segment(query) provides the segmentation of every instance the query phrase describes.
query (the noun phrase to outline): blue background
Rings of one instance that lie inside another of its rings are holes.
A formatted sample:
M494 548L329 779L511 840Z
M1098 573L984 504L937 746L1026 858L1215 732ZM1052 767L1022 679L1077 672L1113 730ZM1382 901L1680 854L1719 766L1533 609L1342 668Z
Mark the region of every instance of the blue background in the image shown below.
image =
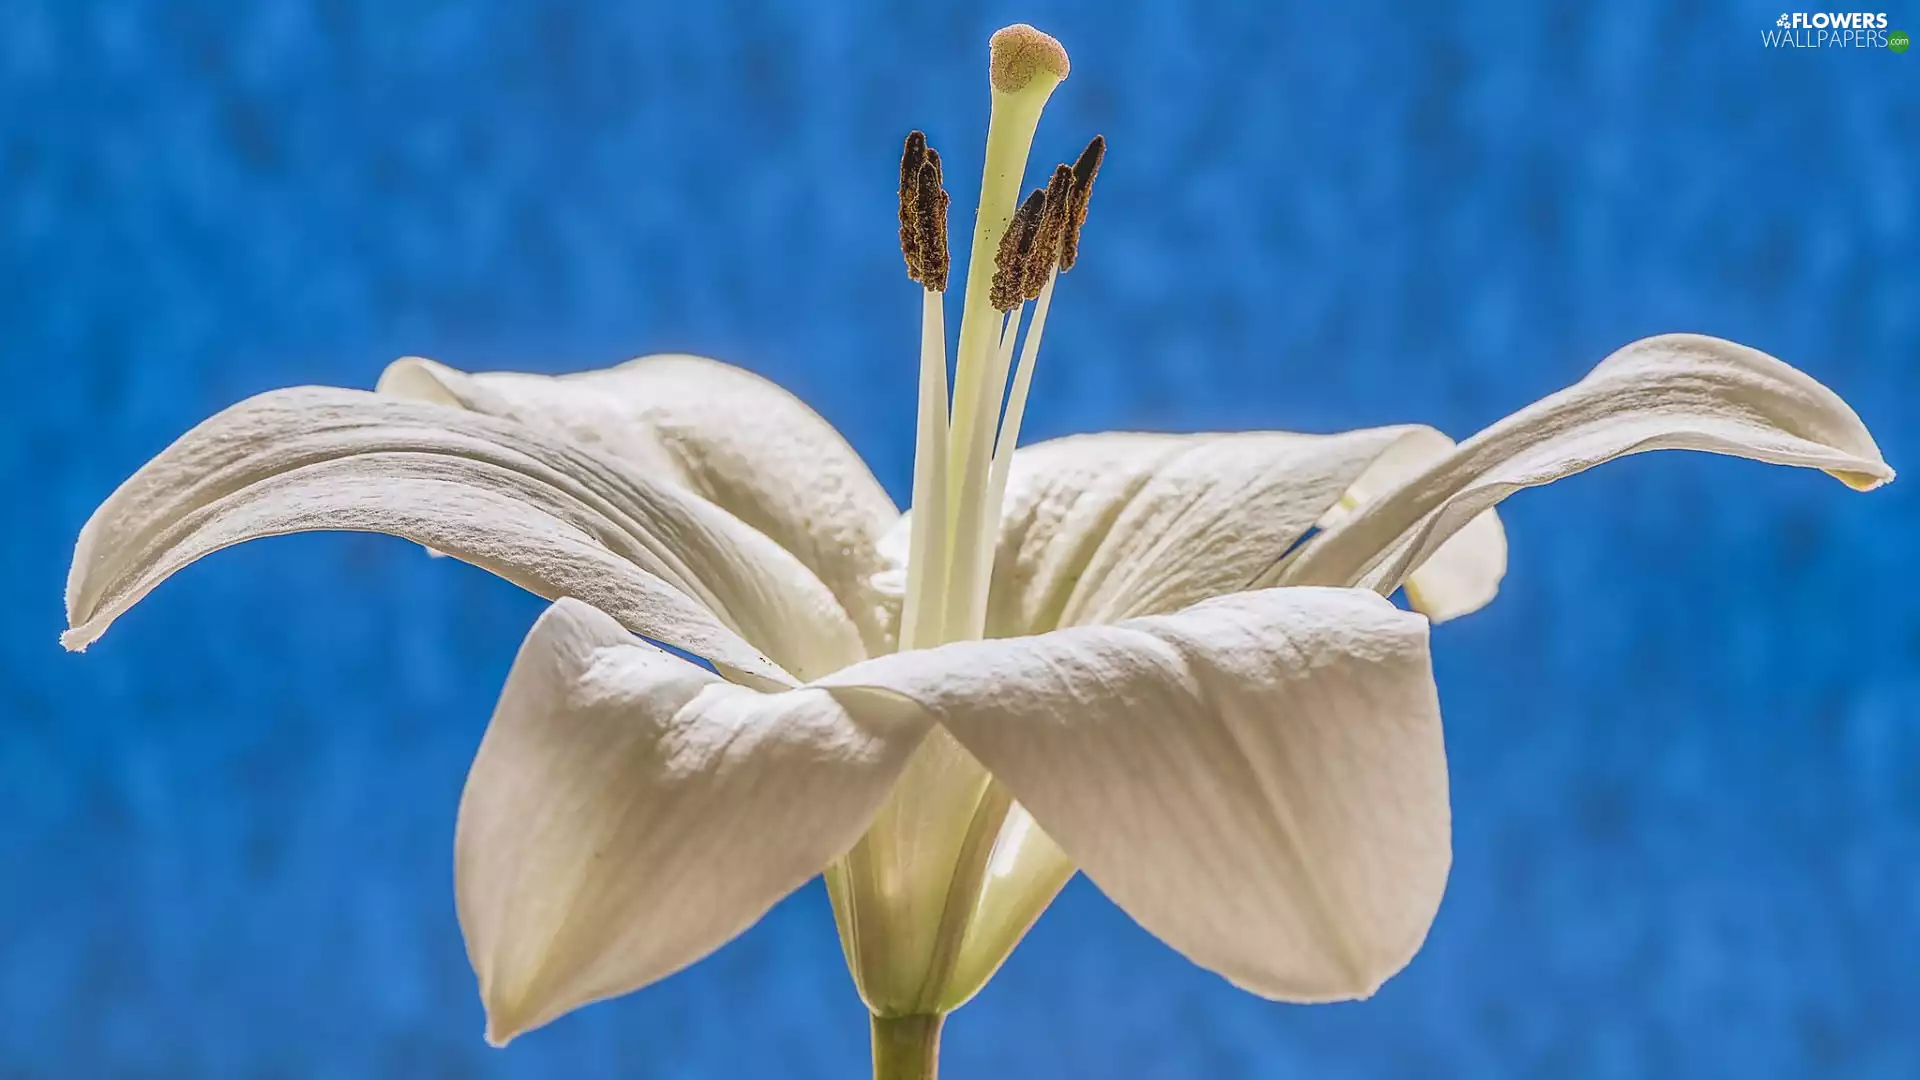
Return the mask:
M287 383L369 385L390 358L416 352L469 368L578 369L653 350L694 350L745 364L793 388L845 431L899 497L908 479L916 305L895 249L893 191L901 134L926 127L970 206L985 122L984 37L999 23L1028 19L1064 39L1076 66L1043 124L1036 163L1067 157L1095 130L1112 141L1080 268L1062 285L1028 417L1031 437L1112 428L1346 427L1419 420L1462 434L1576 378L1615 347L1655 331L1702 330L1747 342L1801 365L1854 402L1895 467L1920 468L1919 54L1763 50L1775 7L1473 4L1021 5L238 3L0 0L0 709L0 1077L846 1077L865 1070L866 1030L816 884L695 970L490 1051L452 912L450 847L457 793L510 657L541 604L482 573L379 536L297 536L222 553L165 585L83 658L56 646L71 538L111 487L188 426L238 398ZM1435 633L1455 790L1456 871L1429 946L1370 1003L1299 1009L1246 997L1157 944L1083 881L1071 886L988 990L948 1026L949 1076L1913 1077L1920 1065L1920 621L1913 596L1920 490L1910 481L1861 497L1817 474L1660 453L1508 502L1513 571L1493 608Z

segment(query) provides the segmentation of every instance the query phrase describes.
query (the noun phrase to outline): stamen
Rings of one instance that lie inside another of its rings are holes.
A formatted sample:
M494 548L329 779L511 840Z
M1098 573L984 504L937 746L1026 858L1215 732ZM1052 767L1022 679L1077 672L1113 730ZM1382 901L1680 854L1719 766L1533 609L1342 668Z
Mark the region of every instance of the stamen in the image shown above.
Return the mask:
M921 269L920 280L930 292L941 293L947 288L950 268L947 227L947 219L950 197L943 187L941 163L938 152L929 147L919 168L915 195L916 223L916 243Z
M995 310L1009 312L1024 298L1026 265L1044 213L1046 193L1036 188L1016 211L1003 236L997 251L989 301Z
M903 650L934 644L945 615L945 593L939 586L949 559L946 521L948 514L948 386L942 293L929 285L923 292L923 302L915 460L913 479L913 516L909 529L908 585L904 599L898 639Z
M1029 323L997 436L989 473L987 504L993 508L994 535L982 535L981 544L997 546L997 519L1005 491L1013 455L1031 386L1033 372L1059 272L1057 268L1051 268L1046 274ZM1010 355L1013 335L1010 329L1003 344L1003 353Z
M1074 183L1070 197L1071 217L1063 240L1059 265L1062 272L1070 270L1077 259L1080 232L1086 220L1092 187L1104 157L1105 145L1104 136L1095 136L1078 158L1073 168Z
M920 230L921 211L918 205L921 166L926 162L929 150L924 133L915 129L906 137L901 164L899 198L900 242L910 280L919 282L924 280L924 268L921 257Z
M976 634L984 626L993 564L997 553L1001 502L1004 489L1004 479L996 490L993 476L999 453L996 444L990 443L985 452L985 462L979 473L985 498L978 501L980 510L977 516L961 515L956 543L958 553L971 552L971 575L981 587L969 593L956 593L947 599L949 617L974 628ZM1005 315L998 335L990 377L997 389L1005 390L1026 302L1015 294L1010 309ZM1025 384L1031 380L1028 371L1025 378L1016 378L1018 402L1008 399L1005 407L1016 410L1024 408ZM994 432L995 439L1007 437L1004 416ZM1030 327L1026 350L1030 353L1033 347ZM1017 425L1017 413L1009 413ZM968 556L956 553L956 560Z
M989 477L986 503L996 516L1003 500L1039 348L1059 274L1065 271L1076 254L1079 228L1085 221L1092 183L1105 153L1104 137L1096 136L1073 167L1057 166L1046 192L1046 208L1026 262L1025 298L1036 301L995 442ZM984 534L978 541L983 547L997 544L997 535ZM1011 346L1012 333L1009 329L1004 346Z
M1023 267L1023 299L1036 300L1058 263L1069 219L1073 172L1068 166L1058 165L1044 193L1044 206Z
M938 580L947 562L946 507L949 486L946 458L950 440L943 299L950 268L947 238L948 195L943 188L940 154L927 145L923 133L914 131L908 138L903 156L900 199L901 242L912 279L923 284L923 300L918 411L913 501L918 512L910 527L907 594L902 609L900 640L907 647L919 647L944 618L943 593L929 584Z

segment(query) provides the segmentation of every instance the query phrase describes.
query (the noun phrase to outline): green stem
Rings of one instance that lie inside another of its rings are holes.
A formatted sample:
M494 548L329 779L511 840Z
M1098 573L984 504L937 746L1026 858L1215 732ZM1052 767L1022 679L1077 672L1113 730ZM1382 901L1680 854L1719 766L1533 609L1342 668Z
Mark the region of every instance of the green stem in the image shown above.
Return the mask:
M943 1015L916 1015L901 1017L871 1017L873 1069L874 1080L936 1080L938 1071L939 1037L944 1019Z

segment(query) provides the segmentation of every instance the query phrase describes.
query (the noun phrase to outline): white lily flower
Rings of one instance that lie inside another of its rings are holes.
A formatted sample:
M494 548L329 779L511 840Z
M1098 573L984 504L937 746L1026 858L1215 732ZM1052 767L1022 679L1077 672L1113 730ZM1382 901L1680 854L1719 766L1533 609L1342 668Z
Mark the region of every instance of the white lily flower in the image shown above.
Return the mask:
M1506 567L1506 539L1492 508L1507 495L1643 449L1686 448L1821 469L1864 491L1893 478L1866 428L1838 395L1778 359L1717 338L1673 334L1628 344L1579 382L1459 444L1417 425L1336 434L1088 435L1012 450L1057 274L1072 265L1100 146L1015 210L1039 109L1068 70L1064 50L1027 26L995 35L993 117L951 398L944 350L945 210L938 155L910 139L902 184L903 241L925 311L914 515L902 515L846 441L802 403L760 377L707 359L661 355L574 376L466 373L422 359L395 362L374 392L312 387L267 392L214 415L145 465L98 509L80 535L69 582L67 647L81 650L165 578L205 554L256 537L324 529L388 532L481 567L554 601L523 643L467 781L455 840L458 912L495 1043L668 975L723 945L800 884L825 873L850 969L875 1019L876 1068L881 1076L931 1076L941 1017L975 994L1076 870L1171 947L1256 994L1305 1003L1367 996L1413 957L1435 916L1451 862L1446 766L1424 618L1386 602L1398 590L1435 622L1490 602ZM643 637L708 659L713 672L651 646ZM1026 299L1038 301L1014 364Z

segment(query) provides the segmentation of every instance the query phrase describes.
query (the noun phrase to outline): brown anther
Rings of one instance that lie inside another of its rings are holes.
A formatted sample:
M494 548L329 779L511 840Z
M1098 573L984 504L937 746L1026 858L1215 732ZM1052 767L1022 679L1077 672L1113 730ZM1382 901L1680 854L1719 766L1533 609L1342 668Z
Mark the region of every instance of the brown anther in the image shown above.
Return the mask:
M1069 219L1073 172L1067 165L1057 165L1044 194L1044 202L1030 249L1026 254L1023 270L1023 297L1028 300L1037 299L1058 262Z
M915 129L906 138L901 165L899 198L900 242L910 279L918 282L924 280L924 267L920 239L920 223L921 213L917 205L920 186L920 173L930 151L924 133Z
M990 302L995 309L1004 312L1011 311L1024 297L1027 255L1031 250L1044 208L1045 192L1036 188L1015 212L1002 237L996 253L995 272L991 281Z
M941 162L938 152L929 147L918 171L914 201L916 213L916 245L920 263L920 273L917 279L930 291L943 292L947 289L950 267L947 232L947 219L950 197L943 189Z
M1069 271L1077 259L1079 236L1087 216L1091 190L1103 159L1106 145L1103 136L1094 136L1073 167L1073 185L1069 200L1069 220L1063 237L1059 265L1062 272Z

